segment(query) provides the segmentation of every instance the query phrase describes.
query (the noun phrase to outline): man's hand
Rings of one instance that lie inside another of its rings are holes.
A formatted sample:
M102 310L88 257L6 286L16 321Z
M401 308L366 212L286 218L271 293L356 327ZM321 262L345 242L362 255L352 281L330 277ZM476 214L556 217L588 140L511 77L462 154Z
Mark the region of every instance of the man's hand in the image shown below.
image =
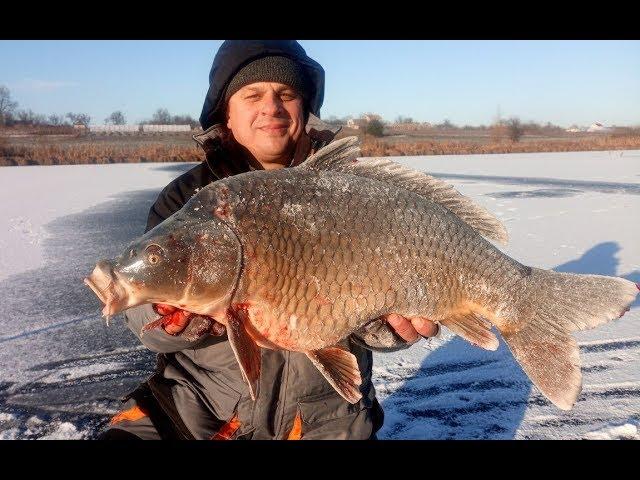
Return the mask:
M439 325L424 317L413 317L409 318L396 314L390 314L382 317L394 330L401 338L410 343L417 341L421 337L431 337L437 335L439 332Z
M186 328L189 323L196 315L190 312L185 311L173 306L164 304L153 304L153 307L156 313L165 317L162 323L162 327L167 334L174 335L178 335ZM210 329L210 333L217 336L222 335L225 331L225 326L211 318L207 318L212 322Z

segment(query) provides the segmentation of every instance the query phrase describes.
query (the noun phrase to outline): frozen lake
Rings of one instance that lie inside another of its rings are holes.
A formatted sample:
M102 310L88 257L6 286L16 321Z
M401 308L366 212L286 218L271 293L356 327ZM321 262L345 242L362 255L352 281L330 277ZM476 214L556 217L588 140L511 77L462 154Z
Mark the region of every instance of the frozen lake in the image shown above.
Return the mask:
M0 300L5 308L0 319L0 438L92 438L119 407L118 399L152 372L156 356L142 347L117 316L108 328L101 319L99 302L82 281L99 259L114 256L143 230L148 210L163 186L194 164L120 164L104 165L0 167ZM497 352L485 352L448 333L399 353L375 355L374 382L387 419L379 437L408 439L475 438L640 438L640 303L638 299L625 317L595 330L577 333L583 365L583 391L573 411L562 412L545 400L527 378L502 341ZM509 232L510 244L500 249L524 264L558 271L619 276L640 283L640 151L452 156L398 157L396 161L440 177L502 218Z

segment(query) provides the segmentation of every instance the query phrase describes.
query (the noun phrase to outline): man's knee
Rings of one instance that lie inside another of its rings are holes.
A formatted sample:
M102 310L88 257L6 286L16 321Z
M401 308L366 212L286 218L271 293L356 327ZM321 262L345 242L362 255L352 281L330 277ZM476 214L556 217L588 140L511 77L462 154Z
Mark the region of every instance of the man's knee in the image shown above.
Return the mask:
M147 409L139 406L135 399L131 397L124 405L122 410L113 416L107 429L96 438L102 440L152 440L161 439L159 432L149 416Z

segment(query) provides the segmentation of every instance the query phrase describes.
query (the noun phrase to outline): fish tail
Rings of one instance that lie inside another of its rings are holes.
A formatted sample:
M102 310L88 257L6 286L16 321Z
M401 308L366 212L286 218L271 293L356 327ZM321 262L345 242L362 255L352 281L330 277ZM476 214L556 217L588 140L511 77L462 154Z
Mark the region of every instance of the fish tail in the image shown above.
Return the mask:
M498 328L514 356L532 381L546 397L563 410L570 410L580 394L582 386L581 364L578 346L571 333L596 327L621 317L628 309L638 293L640 286L622 278L554 272L531 267L531 274L523 280L525 292L521 291L514 310L504 317Z

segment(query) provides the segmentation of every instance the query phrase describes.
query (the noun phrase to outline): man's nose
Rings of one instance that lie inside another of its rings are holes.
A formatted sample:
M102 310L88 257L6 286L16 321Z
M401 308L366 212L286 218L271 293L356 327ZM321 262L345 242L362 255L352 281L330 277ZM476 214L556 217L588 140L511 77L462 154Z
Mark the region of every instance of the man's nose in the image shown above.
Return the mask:
M270 93L265 95L263 99L263 104L261 110L263 114L268 115L276 115L282 112L283 108L282 101L279 96L274 93Z

